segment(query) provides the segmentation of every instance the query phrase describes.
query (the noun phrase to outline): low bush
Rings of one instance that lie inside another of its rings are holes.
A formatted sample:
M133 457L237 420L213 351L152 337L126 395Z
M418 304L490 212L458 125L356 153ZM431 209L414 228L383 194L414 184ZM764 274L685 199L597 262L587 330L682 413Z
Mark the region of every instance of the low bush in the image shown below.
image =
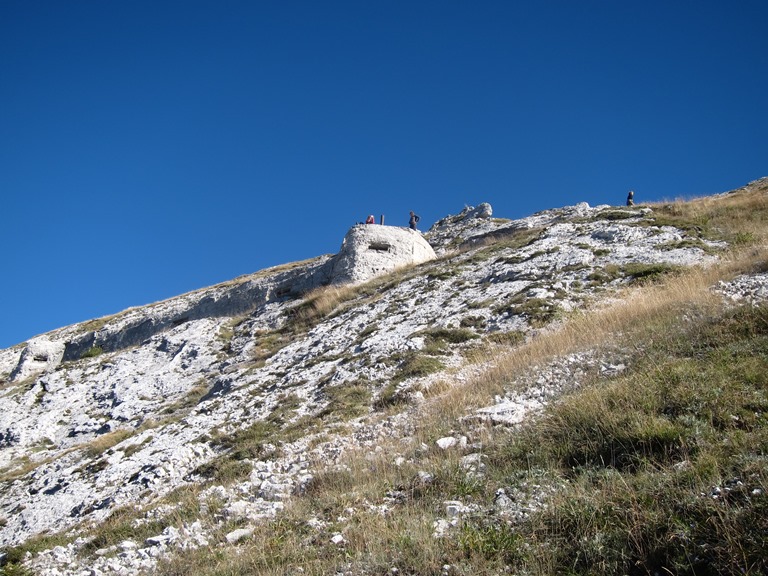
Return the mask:
M103 348L100 346L93 346L82 353L80 357L81 359L90 358L96 357L100 355L104 352Z

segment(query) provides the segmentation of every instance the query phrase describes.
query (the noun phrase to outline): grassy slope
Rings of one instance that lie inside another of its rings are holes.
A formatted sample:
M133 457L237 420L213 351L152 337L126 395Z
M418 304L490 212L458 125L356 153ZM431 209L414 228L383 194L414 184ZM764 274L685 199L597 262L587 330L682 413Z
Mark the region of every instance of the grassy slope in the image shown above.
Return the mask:
M208 568L204 574L305 574L354 573L457 574L768 574L768 307L727 308L709 289L719 280L767 268L763 257L768 211L765 189L653 207L661 220L727 240L735 249L722 264L707 270L697 270L639 289L614 306L572 318L561 330L505 353L492 369L469 385L452 387L424 408L416 432L417 446L453 431L482 443L486 467L482 480L467 474L459 462L460 455L416 448L405 454L397 444L374 459L367 455L351 456L348 469L321 474L305 495L294 500L279 521L258 530L250 541L236 548L201 551L164 565L162 574L183 574L202 561ZM629 368L617 378L596 377L517 430L474 425L458 418L521 380L516 376L552 357L617 341L628 343ZM521 521L492 513L494 495L501 488L508 494L538 494ZM447 537L433 538L433 521L444 516L445 500L476 505ZM307 527L307 518L320 519L326 527L319 531ZM329 542L334 532L343 532L345 543L337 547ZM389 501L389 512L383 515L369 505ZM405 465L393 466L395 454L405 455ZM420 481L418 471L427 471L432 479Z
M258 527L252 537L236 545L214 546L180 554L159 568L163 575L306 574L404 574L768 574L768 459L768 307L726 308L710 287L737 274L768 269L763 251L768 235L768 202L765 189L653 207L658 220L726 240L735 248L722 263L706 270L694 270L633 289L613 305L573 316L557 331L544 334L527 344L485 350L495 365L473 381L441 387L420 410L412 444L393 443L378 454L350 454L347 468L319 473L304 495L293 498L277 521ZM572 352L614 347L622 342L628 369L610 379L592 373L579 388L519 428L494 427L465 417L473 408L492 403L494 395L525 385L527 372L535 382L535 367ZM449 433L466 434L484 456L484 476L471 476L459 461L463 453L434 449L434 440ZM445 517L445 502L455 500L471 507L444 538L433 537L434 521ZM498 489L518 498L520 515L504 516L493 511ZM118 519L102 527L99 545L134 536ZM184 495L190 518L203 514L193 493ZM331 544L332 535L343 532L344 544ZM220 540L234 525L221 526ZM404 456L402 465L394 465L395 456Z

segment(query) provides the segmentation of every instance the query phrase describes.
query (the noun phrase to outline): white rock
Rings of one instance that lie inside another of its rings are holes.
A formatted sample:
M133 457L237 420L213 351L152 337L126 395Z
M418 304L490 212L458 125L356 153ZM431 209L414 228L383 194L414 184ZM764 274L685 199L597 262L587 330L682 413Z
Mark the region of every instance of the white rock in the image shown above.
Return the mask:
M233 518L244 518L248 517L250 508L250 503L246 501L241 500L232 503L227 506L224 511L227 516Z
M491 217L493 213L492 206L488 203L481 203L476 207L469 210L464 217L464 219L478 218L482 218L486 219Z
M440 538L444 537L448 532L452 526L447 520L440 518L433 522L433 538Z
M225 537L228 543L233 544L246 538L249 538L254 532L256 528L251 527L247 528L240 528L228 533Z
M436 254L428 242L416 231L404 228L374 224L357 225L350 229L343 241L340 251L333 259L331 277L333 283L358 283L404 266L422 263L436 258Z
M125 540L118 544L118 548L123 551L137 550L138 546L135 542L134 542L130 540Z
M446 501L444 503L446 514L449 518L454 518L460 515L464 508L463 504L459 501Z
M58 366L62 359L65 349L65 344L62 342L54 342L44 337L38 337L28 341L25 348L22 352L17 365L10 376L11 381L20 381L44 372L50 372Z
M422 485L428 485L433 483L435 478L434 475L426 471L420 470L417 474L417 478Z
M436 443L439 448L446 450L455 446L458 445L459 441L457 438L451 436L447 437L444 437L437 440Z

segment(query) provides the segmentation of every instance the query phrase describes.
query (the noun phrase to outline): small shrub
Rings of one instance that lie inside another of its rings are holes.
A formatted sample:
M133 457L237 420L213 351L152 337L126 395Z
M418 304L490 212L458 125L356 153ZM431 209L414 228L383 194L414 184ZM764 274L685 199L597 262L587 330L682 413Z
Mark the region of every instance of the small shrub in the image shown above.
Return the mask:
M733 244L737 246L750 245L756 243L757 239L754 233L750 231L741 231L736 233L732 241Z
M491 307L495 301L494 299L486 299L479 301L470 301L465 304L468 309L482 309Z
M439 359L426 355L421 351L405 352L392 357L399 359L399 365L391 380L379 393L373 404L374 410L380 410L406 402L407 398L398 386L402 382L410 378L423 377L446 368Z
M292 342L295 337L295 335L290 327L274 331L260 331L253 334L256 341L256 345L251 352L251 358L257 368L264 365L266 361L275 355L283 348Z
M235 327L232 322L231 322L220 325L218 332L217 337L221 345L223 351L228 354L232 352L231 347L232 340L235 334Z
M523 557L526 547L523 536L511 527L503 523L490 523L468 522L462 526L458 538L458 544L466 557L479 556L487 560L495 559L505 563L512 563Z
M127 458L139 451L143 447L148 444L153 440L152 435L148 436L140 443L129 445L124 451L124 456Z
M252 470L252 465L232 455L223 455L197 467L192 473L212 482L228 485L234 482L241 481L249 477Z
M458 270L451 268L440 270L432 272L427 275L427 281L436 280L445 280L449 279L457 274Z
M383 410L390 407L405 403L407 399L400 392L397 385L397 382L391 381L382 389L373 403L374 410Z
M446 368L442 362L436 358L417 353L412 353L407 355L405 359L398 368L397 372L393 378L393 382L400 382L409 378L423 377Z
M240 429L230 435L222 434L215 435L211 440L211 444L215 447L226 450L231 453L232 458L239 460L243 460L249 458L260 458L264 453L264 445L271 440L278 429L274 421L257 421L247 427Z
M103 348L100 346L93 346L82 353L80 357L81 359L90 358L96 357L100 355L104 352Z
M434 328L432 329L428 329L420 333L425 335L429 339L437 341L438 340L453 344L463 343L478 337L477 335L473 330L465 328L456 329L452 328Z
M530 325L535 328L542 327L559 317L561 310L557 303L543 298L528 298L519 293L517 296L509 300L507 304L502 305L494 309L494 312L498 314L507 314L511 316L521 315L525 317Z
M460 320L460 328L475 328L482 329L486 327L487 321L481 316L466 316Z
M296 394L289 394L284 396L278 401L277 405L267 418L267 422L278 425L282 425L290 421L301 404L301 400Z
M525 333L520 331L512 331L508 332L493 332L487 335L487 340L495 344L510 346L517 346L525 341Z
M592 286L604 285L620 279L628 279L632 282L645 283L655 281L667 275L679 272L681 267L661 262L663 263L629 263L621 266L614 264L610 264L589 274L586 278L591 281Z
M371 398L371 392L369 388L369 382L364 380L360 380L355 382L345 383L335 386L329 386L324 388L324 392L327 396L328 402L327 406L320 412L319 417L326 419L340 419L344 420L351 419L366 413L370 404Z
M634 281L646 282L656 280L662 276L681 271L680 267L664 263L653 263L649 264L643 263L630 263L622 266L622 271L625 276L630 277Z
M425 337L425 345L421 353L428 355L443 355L449 353L450 345L464 343L478 337L474 331L466 327L457 329L453 328L433 328L420 331L413 334Z

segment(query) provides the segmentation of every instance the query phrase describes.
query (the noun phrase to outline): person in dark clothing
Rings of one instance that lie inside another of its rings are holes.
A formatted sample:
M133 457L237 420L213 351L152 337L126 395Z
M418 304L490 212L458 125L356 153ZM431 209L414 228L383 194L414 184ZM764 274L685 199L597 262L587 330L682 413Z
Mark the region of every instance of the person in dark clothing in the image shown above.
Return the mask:
M417 230L417 224L420 220L420 217L417 215L412 211L410 211L409 227L413 230Z
M630 190L627 197L626 205L629 206L633 206L634 204L634 191Z

